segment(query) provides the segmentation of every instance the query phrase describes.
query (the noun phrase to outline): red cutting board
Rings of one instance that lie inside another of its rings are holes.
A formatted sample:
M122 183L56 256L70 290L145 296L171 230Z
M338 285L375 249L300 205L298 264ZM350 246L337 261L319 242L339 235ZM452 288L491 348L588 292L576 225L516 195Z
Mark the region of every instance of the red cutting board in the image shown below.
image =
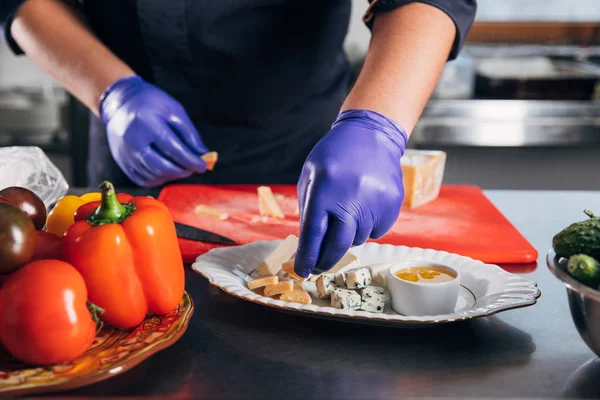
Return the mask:
M465 185L442 186L438 199L415 210L403 209L397 222L387 235L374 242L449 251L493 264L527 264L536 262L538 253L531 245L486 197L479 187ZM215 232L234 239L238 244L246 244L254 241L283 239L290 234L299 235L299 218L292 216L297 204L296 186L271 186L286 216L284 220L261 218L258 213L256 186L220 185L172 185L164 188L158 197L171 211L176 221ZM180 247L186 263L193 262L197 256L219 245L179 239ZM229 213L229 220L221 221L194 214L197 204L204 204Z

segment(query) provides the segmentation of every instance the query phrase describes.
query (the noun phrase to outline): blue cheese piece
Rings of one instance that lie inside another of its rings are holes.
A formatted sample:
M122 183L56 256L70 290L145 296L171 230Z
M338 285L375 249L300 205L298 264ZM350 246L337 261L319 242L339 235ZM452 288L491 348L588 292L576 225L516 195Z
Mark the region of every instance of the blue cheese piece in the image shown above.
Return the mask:
M346 272L346 283L348 289L360 289L364 288L372 283L372 279L368 267L360 267Z
M317 292L319 298L329 298L332 291L336 289L335 280L335 274L321 274L316 282Z
M360 290L361 296L362 297L369 297L375 294L385 295L385 291L384 288L377 286L366 286L366 287Z
M341 272L336 274L335 275L335 285L339 288L345 288L347 287L346 282L346 277L345 273Z
M386 294L372 291L365 292L363 288L363 293L361 301L361 305L360 309L364 311L376 313L383 313L388 297Z
M335 289L331 294L331 307L339 309L347 309L356 310L360 309L362 304L361 297L357 292L345 289Z

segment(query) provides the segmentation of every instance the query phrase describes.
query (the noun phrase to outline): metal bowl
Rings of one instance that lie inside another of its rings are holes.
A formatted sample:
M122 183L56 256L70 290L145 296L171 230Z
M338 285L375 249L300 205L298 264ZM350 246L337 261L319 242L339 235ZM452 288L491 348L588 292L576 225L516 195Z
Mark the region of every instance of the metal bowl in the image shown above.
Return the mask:
M566 287L571 314L573 321L580 335L589 348L598 356L600 356L600 291L596 290L577 281L566 272L567 259L558 257L554 251L550 250L547 255L547 264L552 274L564 283Z

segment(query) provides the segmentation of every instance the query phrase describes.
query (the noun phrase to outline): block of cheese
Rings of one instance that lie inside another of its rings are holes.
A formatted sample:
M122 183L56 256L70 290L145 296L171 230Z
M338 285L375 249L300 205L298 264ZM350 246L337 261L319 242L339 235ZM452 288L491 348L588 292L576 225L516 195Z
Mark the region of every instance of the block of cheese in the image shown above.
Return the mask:
M294 288L294 283L291 281L283 281L275 284L268 285L264 287L264 295L268 297L273 297L271 296L279 295L284 293L291 292Z
M267 216L282 219L285 217L279 205L276 200L270 187L266 186L261 186L257 188L259 214L263 216Z
M303 282L307 280L307 278L304 278L298 275L294 270L294 260L292 257L291 259L284 263L283 263L282 267L285 272L291 277L301 282ZM309 279L311 275L309 275Z
M203 204L200 204L196 206L195 211L196 214L212 218L223 221L223 220L227 220L229 217L228 213L221 211L218 210Z
M339 309L347 309L356 310L360 309L362 303L360 295L356 292L351 290L343 289L335 289L331 294L331 307Z
M269 254L265 260L255 270L259 275L264 276L277 275L282 268L282 264L288 261L296 252L298 245L298 239L295 235L290 235L283 241L279 245L273 252Z
M218 153L216 152L208 152L201 156L202 160L206 163L207 167L208 170L211 171L215 168L214 167L218 160Z
M404 196L404 206L410 209L414 209L430 202L434 200L438 197L444 174L446 158L446 153L442 151L428 151L411 149L407 149L404 155L401 159L401 166L403 174Z
M340 288L345 288L347 287L346 282L346 277L345 273L341 272L339 272L335 274L335 285Z
M366 287L362 292L361 301L361 305L360 309L364 311L372 312L377 313L381 313L384 311L385 305L388 299L387 295L376 290L365 291Z
M372 283L372 279L368 267L361 267L346 272L346 281L348 289L360 289L364 288Z
M332 291L336 289L335 278L335 274L326 274L328 273L320 275L316 282L317 291L319 298L329 298Z
M325 273L334 274L346 268L356 268L361 266L358 259L355 255L348 251L337 264ZM314 275L309 279L314 282L318 279L318 275Z
M385 295L385 291L384 288L377 286L372 286L370 285L360 290L361 297L364 299L365 297L369 297L376 294L383 295Z
M307 292L301 288L296 287L294 290L282 294L279 299L283 301L292 302L308 305L312 303L312 300L308 292Z
M280 281L279 280L277 276L268 276L264 277L258 278L252 280L248 282L248 288L251 290L267 286L268 285L276 284Z

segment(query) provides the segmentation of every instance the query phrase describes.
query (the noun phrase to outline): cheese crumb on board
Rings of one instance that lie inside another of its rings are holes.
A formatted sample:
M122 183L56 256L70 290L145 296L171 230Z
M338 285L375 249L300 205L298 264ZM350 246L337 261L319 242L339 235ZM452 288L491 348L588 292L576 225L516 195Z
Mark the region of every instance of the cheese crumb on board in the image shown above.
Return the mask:
M277 295L283 294L294 290L294 283L291 281L283 281L278 283L265 286L264 289L264 296L271 297Z
M430 202L434 200L438 197L444 174L446 158L446 153L442 151L428 151L408 149L401 159L401 165L403 176L403 184L405 192L404 199L404 206L410 209L414 209Z
M319 298L329 298L332 291L336 289L335 280L335 274L323 274L319 276L316 282L317 293Z
M345 268L356 268L360 267L360 263L358 259L355 255L348 251L337 264L329 270L324 273L334 274L341 270ZM314 282L317 280L319 275L313 275L313 277L309 279Z
M218 160L218 153L216 152L208 152L201 156L202 160L206 163L207 167L207 170L211 171L215 168L214 167Z
M258 202L259 214L263 216L267 216L282 219L285 217L279 205L276 200L270 187L266 186L261 186L257 188L258 198Z
M285 293L280 296L280 300L289 302L293 302L308 305L312 303L312 300L308 292L307 292L301 288L295 287L292 291Z
M195 214L200 215L201 215L219 220L224 221L222 220L227 220L229 217L228 213L220 211L208 206L203 204L200 204L196 206L195 210Z
M347 309L356 310L360 309L362 303L360 295L356 292L351 290L343 289L335 289L331 294L331 307L339 309Z
M248 287L251 291L252 290L263 287L269 285L276 284L280 281L279 280L277 276L267 276L265 277L257 278L252 280L248 282Z
M260 275L263 276L277 275L282 268L283 263L287 262L296 252L298 245L298 239L295 235L290 235L271 253L266 258L259 267L254 270Z
M303 282L307 280L307 278L304 278L298 275L294 270L294 260L292 257L290 260L284 263L283 263L282 267L285 272L291 277L301 282Z
M360 267L346 272L346 280L348 289L361 289L371 284L372 280L368 267Z

